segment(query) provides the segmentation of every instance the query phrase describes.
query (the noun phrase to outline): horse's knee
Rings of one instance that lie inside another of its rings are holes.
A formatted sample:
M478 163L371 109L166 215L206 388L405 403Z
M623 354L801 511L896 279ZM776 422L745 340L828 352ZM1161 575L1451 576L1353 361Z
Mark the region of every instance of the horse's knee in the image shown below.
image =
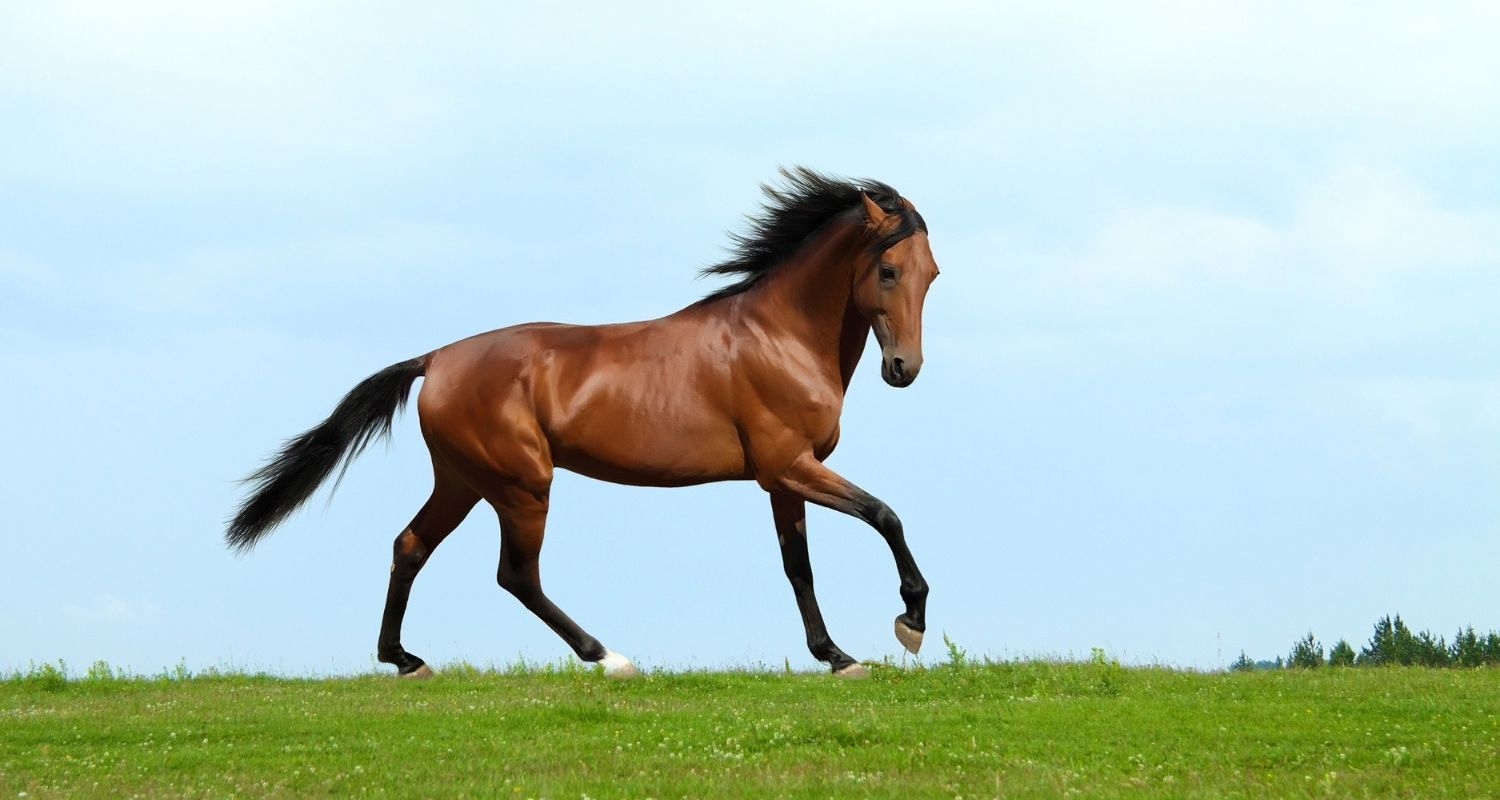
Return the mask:
M429 550L421 540L409 528L397 536L393 544L392 574L402 578L409 579L415 576L428 558Z
M903 536L903 529L901 521L892 508L881 501L871 498L871 502L867 507L864 515L868 522L886 538L899 538Z

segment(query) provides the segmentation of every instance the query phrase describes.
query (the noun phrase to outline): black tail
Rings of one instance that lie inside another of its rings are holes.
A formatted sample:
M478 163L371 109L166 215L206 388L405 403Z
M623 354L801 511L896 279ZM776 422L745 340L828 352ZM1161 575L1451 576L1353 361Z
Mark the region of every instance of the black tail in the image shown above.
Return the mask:
M374 440L389 434L394 417L405 405L413 382L426 371L425 357L395 364L367 378L352 389L324 422L285 443L278 453L263 466L243 480L252 486L252 493L240 505L225 534L227 545L244 553L305 502L342 461L343 469Z

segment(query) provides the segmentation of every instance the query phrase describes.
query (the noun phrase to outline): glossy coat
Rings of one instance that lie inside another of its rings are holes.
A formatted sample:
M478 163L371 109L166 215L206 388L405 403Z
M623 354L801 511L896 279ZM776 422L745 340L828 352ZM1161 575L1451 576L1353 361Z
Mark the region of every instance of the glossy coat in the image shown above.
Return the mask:
M828 636L817 605L806 545L805 503L809 501L865 519L886 539L898 568L905 608L896 623L897 635L910 650L920 646L928 588L906 545L900 521L890 508L822 464L838 443L844 396L873 329L880 350L882 378L893 386L909 386L922 367L922 306L937 271L925 230L917 230L884 250L871 248L914 208L903 198L860 199L832 216L743 290L701 301L658 320L593 326L530 322L459 340L391 370L401 372L366 393L398 398L379 402L346 398L349 414L366 413L355 439L328 432L324 440L350 457L393 416L412 379L424 375L416 407L433 463L434 489L429 500L397 538L377 657L408 675L426 671L422 661L400 646L400 631L411 583L424 563L481 499L496 510L503 535L497 581L558 633L586 662L603 660L607 650L544 595L538 568L554 470L561 468L606 481L643 486L682 486L723 480L753 480L768 492L787 577L792 585L813 655L843 675L860 669ZM323 428L335 429L343 404L330 421L289 443L279 458L254 477L262 484L231 528L231 542L246 547L305 498L270 498L279 484L316 470L298 464ZM252 510L257 501L279 506L259 519Z

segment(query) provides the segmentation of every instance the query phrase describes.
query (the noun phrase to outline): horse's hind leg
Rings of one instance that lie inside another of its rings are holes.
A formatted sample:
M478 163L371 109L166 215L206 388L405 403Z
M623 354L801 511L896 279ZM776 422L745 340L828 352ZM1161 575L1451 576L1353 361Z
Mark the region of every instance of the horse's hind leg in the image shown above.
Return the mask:
M435 485L431 497L394 542L389 587L378 642L377 656L379 661L395 665L402 677L426 677L433 674L421 659L407 652L400 643L402 624L413 580L433 551L463 520L480 497L458 480L435 470Z
M543 541L550 488L530 489L512 485L486 497L496 509L500 520L502 539L497 579L500 586L512 594L563 639L583 661L602 663L606 674L612 677L629 677L638 673L626 657L607 649L556 606L543 592L539 572L539 555Z

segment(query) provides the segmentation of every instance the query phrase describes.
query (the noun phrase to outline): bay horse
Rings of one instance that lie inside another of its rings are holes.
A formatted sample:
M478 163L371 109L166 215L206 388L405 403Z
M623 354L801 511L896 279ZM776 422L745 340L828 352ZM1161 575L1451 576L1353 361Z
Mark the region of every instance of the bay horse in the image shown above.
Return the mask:
M598 325L529 323L476 335L384 369L354 386L325 421L290 440L245 481L251 489L226 528L227 544L245 553L374 440L387 435L416 378L425 377L417 399L420 427L432 459L434 486L429 499L396 538L376 657L406 677L429 677L433 670L401 645L401 628L413 580L433 552L482 498L497 512L502 533L497 582L557 633L584 662L599 662L610 677L635 675L633 664L582 629L543 593L538 564L555 468L621 484L672 487L728 480L754 480L768 493L783 564L802 617L809 651L840 677L863 677L866 668L833 643L816 601L806 536L805 505L808 501L860 518L881 534L893 554L906 610L895 618L895 637L912 654L921 646L928 586L905 542L902 524L890 507L822 464L839 442L842 402L872 329L881 351L881 376L892 387L907 387L922 367L921 326L925 296L938 271L929 246L926 223L912 204L883 182L836 179L801 167L781 170L782 186L761 186L768 198L745 234L733 234L730 258L701 272L736 280L677 312L651 321Z

